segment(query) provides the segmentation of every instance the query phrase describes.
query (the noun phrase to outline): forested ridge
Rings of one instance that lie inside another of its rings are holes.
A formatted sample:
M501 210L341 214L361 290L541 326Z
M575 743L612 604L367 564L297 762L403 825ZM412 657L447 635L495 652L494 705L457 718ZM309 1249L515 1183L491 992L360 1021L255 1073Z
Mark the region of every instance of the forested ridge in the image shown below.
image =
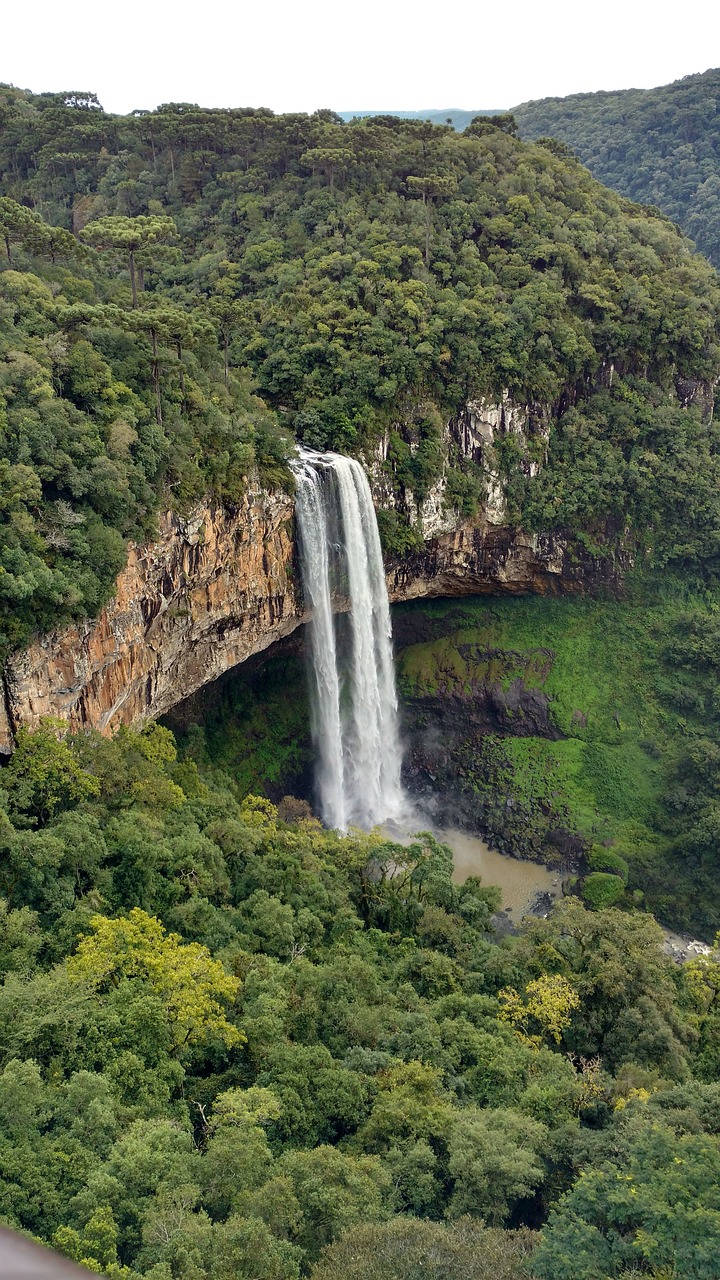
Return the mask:
M715 68L654 89L586 93L526 102L513 109L523 137L535 139L547 134L566 143L599 180L632 200L656 206L675 221L716 266L720 265L720 109L718 105L720 69Z
M530 407L531 439L524 455L512 438L500 442L494 462L508 478L511 517L533 529L566 529L600 550L636 540L663 561L714 566L718 526L717 435L708 418L717 368L720 292L715 274L665 219L604 189L555 146L522 143L509 117L481 117L462 134L423 122L385 117L343 124L331 111L278 117L267 111L212 111L178 103L123 118L105 114L92 95L39 95L0 89L1 395L3 490L0 590L4 643L17 644L33 629L94 611L110 590L129 537L147 537L161 502L181 509L207 489L233 501L255 464L265 485L290 484L285 462L292 438L356 453L389 434L387 470L400 497L409 489L419 499L448 464L448 500L466 515L476 510L485 483L477 465L445 454L441 426L473 399L503 395ZM384 526L389 551L417 546L417 530L395 517ZM550 425L549 457L537 477L531 463L545 456Z

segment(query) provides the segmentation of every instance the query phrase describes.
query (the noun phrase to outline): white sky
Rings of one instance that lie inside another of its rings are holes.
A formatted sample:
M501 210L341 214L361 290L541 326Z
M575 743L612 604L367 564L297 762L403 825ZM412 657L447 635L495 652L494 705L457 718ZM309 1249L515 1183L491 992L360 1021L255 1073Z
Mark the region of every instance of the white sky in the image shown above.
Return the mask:
M204 106L266 106L278 111L455 108L506 108L526 99L600 89L655 86L720 64L720 7L715 0L606 0L591 5L569 0L458 0L432 5L416 0L230 0L124 0L72 6L52 0L23 4L6 0L0 30L0 81L32 90L95 90L107 111L125 112L169 101L197 102Z

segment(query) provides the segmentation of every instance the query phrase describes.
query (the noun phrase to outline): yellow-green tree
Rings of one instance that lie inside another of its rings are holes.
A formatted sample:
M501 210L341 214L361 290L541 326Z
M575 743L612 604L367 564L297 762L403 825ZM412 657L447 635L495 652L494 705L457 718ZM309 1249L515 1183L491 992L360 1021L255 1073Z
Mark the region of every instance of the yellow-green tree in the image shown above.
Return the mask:
M720 932L715 937L713 950L708 954L700 955L689 961L684 967L683 976L694 1004L702 1014L707 1014L711 1011L715 1011L720 1000Z
M500 991L501 1018L511 1024L522 1041L539 1048L544 1039L551 1039L557 1044L561 1040L563 1032L570 1024L573 1012L580 1007L580 997L570 981L561 975L542 974L539 978L528 982L524 1000L514 988L506 988Z
M61 809L98 795L100 788L97 778L82 767L72 744L66 737L67 727L59 720L49 717L42 720L35 732L19 729L17 747L5 771L4 786L8 792L13 809L30 814L44 823Z
M221 963L213 958L207 948L195 943L184 943L178 934L167 934L160 921L135 907L127 916L111 919L97 914L91 921L92 934L81 941L76 952L67 962L70 979L89 983L101 992L124 981L135 981L145 984L163 1001L172 1031L175 1051L216 1038L231 1046L244 1042L244 1035L226 1019L224 1006L234 1003L240 987L238 979L226 973Z

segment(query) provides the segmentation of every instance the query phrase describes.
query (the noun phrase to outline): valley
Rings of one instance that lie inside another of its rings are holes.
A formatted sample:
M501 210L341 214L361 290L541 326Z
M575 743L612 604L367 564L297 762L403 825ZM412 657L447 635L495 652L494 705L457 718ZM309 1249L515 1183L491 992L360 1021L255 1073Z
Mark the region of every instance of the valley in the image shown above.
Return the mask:
M720 427L720 279L667 212L711 252L713 174L704 170L715 109L680 111L675 96L711 90L716 71L670 87L668 110L631 94L624 125L604 117L592 175L575 156L547 102L451 124L403 116L202 107L183 100L124 115L104 111L96 94L0 90L0 1223L113 1280L717 1280L720 1062ZM661 112L656 137L641 137L647 110ZM655 154L670 147L667 182ZM669 145L678 129L693 156Z

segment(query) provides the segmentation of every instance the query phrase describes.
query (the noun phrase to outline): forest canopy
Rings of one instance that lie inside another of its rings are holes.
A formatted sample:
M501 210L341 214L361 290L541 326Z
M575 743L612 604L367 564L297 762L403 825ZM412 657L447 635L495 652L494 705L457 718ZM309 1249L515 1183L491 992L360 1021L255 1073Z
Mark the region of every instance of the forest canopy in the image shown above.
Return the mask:
M427 831L403 847L379 834L326 832L295 796L271 803L209 760L208 740L190 731L181 749L162 725L74 737L50 720L19 738L0 781L0 1219L113 1280L420 1280L626 1280L715 1280L720 1242L718 1174L720 1167L720 941L681 968L664 954L662 930L624 894L623 857L602 845L587 906L577 896L505 937L498 932L499 892L474 877L454 883L451 851ZM510 517L529 530L563 529L595 552L632 543L665 565L714 570L720 525L718 442L710 411L718 366L718 277L667 218L604 189L560 144L521 142L510 117L477 118L465 132L387 116L345 123L332 112L208 111L180 102L123 118L106 114L92 93L34 95L7 87L0 90L0 608L3 647L21 644L30 632L98 609L133 539L151 537L162 503L183 511L207 492L232 505L255 477L268 488L292 484L287 462L294 441L361 454L387 437L389 482L420 499L446 467L450 500L470 515L483 496L483 471L448 453L444 427L474 400L507 398L528 410L528 453L509 432L492 460L504 477ZM696 684L674 802L690 817L688 841L704 868L716 841L716 619L702 614L668 628L668 704L684 715L687 685ZM418 532L397 518L395 541L411 548Z
M534 140L546 135L566 143L599 180L630 199L654 206L673 219L715 265L720 267L720 111L718 105L720 69L715 68L654 89L588 93L526 102L513 109L522 136Z
M291 484L286 462L293 441L358 453L387 437L390 484L421 499L445 467L448 501L472 515L484 493L478 465L448 454L442 428L474 400L506 397L529 410L532 456L522 457L509 437L493 460L509 484L512 518L532 529L564 528L599 547L625 536L640 538L663 559L714 565L720 514L716 433L707 420L717 371L720 292L715 274L658 211L632 205L601 186L561 147L520 142L510 116L479 117L464 131L386 116L345 122L328 110L311 116L169 104L125 117L106 115L92 94L31 94L0 87L0 610L3 645L19 644L32 630L95 611L110 591L129 538L148 538L162 502L182 510L206 491L235 502L255 469L266 486ZM384 524L388 550L416 547L418 533L396 516ZM548 465L530 484L533 456L544 456L550 430Z
M234 781L188 748L180 757L168 729L122 730L110 741L88 734L72 739L50 722L22 739L3 777L0 910L0 1219L116 1280L350 1280L370 1277L421 1280L614 1280L632 1274L714 1280L718 1247L720 950L679 967L662 953L662 933L648 914L587 909L571 898L545 919L528 919L518 935L498 938L493 925L500 892L474 878L453 884L451 852L426 832L405 848L376 835L329 833L294 804L238 795Z

